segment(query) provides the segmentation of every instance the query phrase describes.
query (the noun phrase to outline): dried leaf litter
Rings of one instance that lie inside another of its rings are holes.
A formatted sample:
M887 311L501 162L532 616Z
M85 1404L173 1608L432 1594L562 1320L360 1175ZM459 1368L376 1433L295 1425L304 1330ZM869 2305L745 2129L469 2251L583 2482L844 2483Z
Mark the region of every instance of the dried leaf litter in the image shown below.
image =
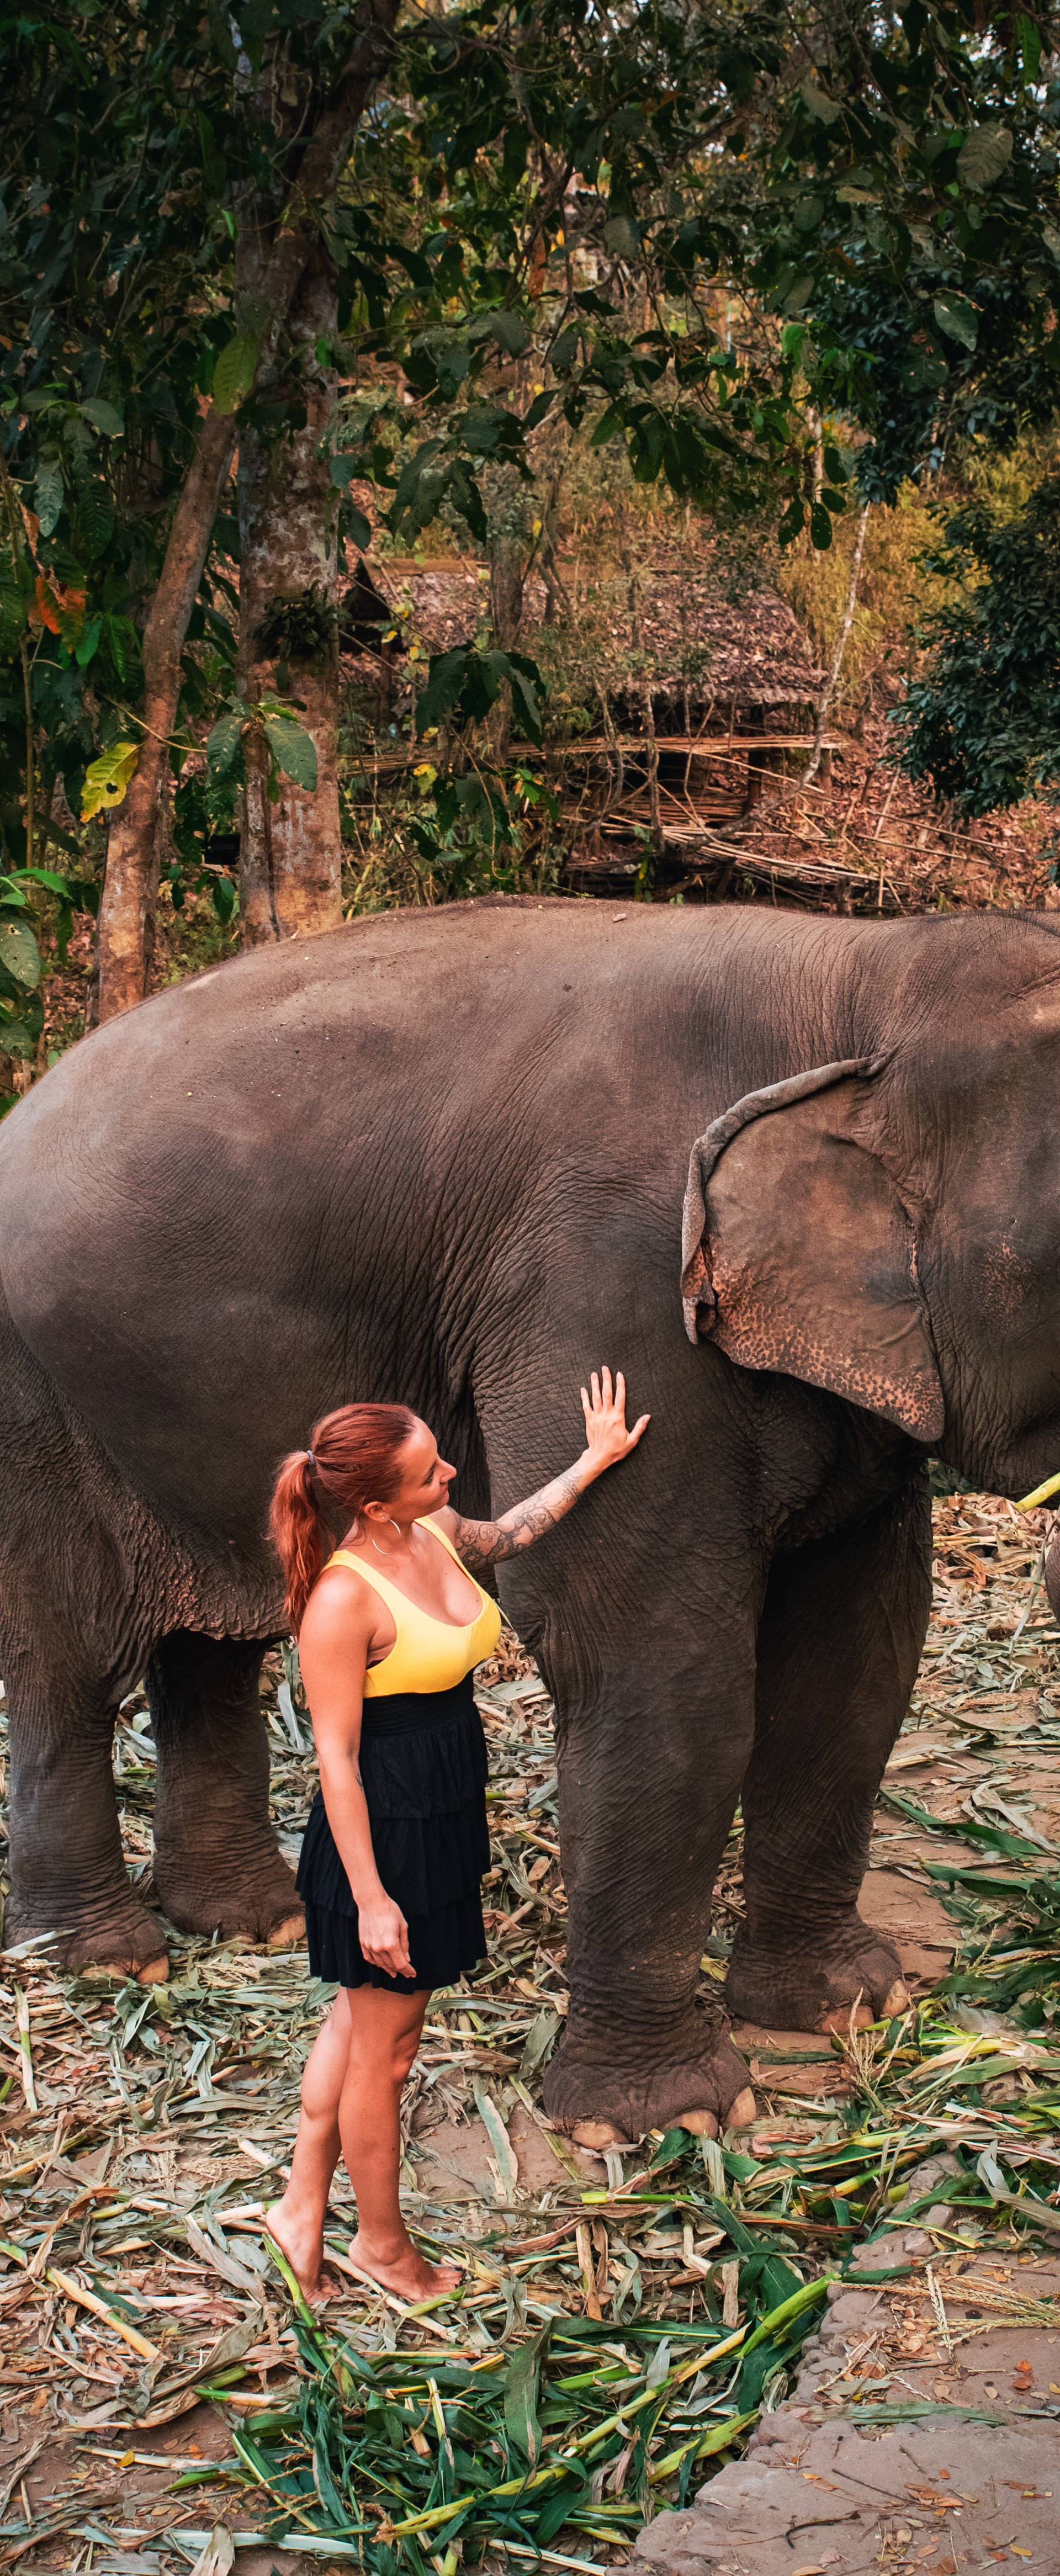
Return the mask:
M340 2271L343 2295L310 2316L265 2249L260 2210L281 2186L297 2118L299 2071L326 1999L303 1955L170 1938L171 1982L163 1988L56 1974L44 1945L0 1962L0 2061L7 2169L0 2176L0 2560L152 2576L203 2561L222 2576L235 2545L453 2576L458 2562L602 2566L621 2556L653 2509L691 2496L783 2391L832 2280L857 2262L945 2352L946 2286L973 2270L980 2313L1057 2318L1055 2301L1022 2302L1013 2264L1060 2245L1060 1681L1056 1631L1034 1576L1048 1520L975 1495L936 1504L936 1602L914 1706L881 1791L872 1866L934 1905L957 1951L897 2022L830 2040L748 2034L762 2112L753 2130L717 2144L675 2130L594 2160L551 2132L540 2108L540 2079L564 2017L564 1920L549 1702L511 1641L480 1679L492 1764L491 1966L473 1986L436 1996L406 2105L405 2182L410 2219L425 2248L464 2263L460 2295L416 2310ZM292 1855L312 1790L311 1744L290 1668L275 1658L265 1679L276 1826ZM125 1851L134 1877L149 1879L154 1746L138 1695L123 1708L115 1752ZM739 1906L739 1830L727 1851L703 1974L717 1988ZM886 2423L914 2403L878 2371L835 2400ZM341 2268L354 2214L344 2177L334 2191L328 2249ZM931 2259L903 2254L901 2230L930 2213Z

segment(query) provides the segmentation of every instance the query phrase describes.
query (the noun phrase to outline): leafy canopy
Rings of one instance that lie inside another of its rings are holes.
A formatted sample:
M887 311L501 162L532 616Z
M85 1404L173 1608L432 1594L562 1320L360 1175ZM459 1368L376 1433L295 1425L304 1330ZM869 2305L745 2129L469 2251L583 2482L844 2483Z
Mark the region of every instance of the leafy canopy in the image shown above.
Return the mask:
M1006 524L996 524L981 501L949 517L941 541L926 558L930 566L963 586L960 598L937 614L925 639L933 649L927 675L911 684L897 716L904 738L903 765L912 777L925 780L970 816L1013 805L1033 788L1054 790L1060 782L1060 473L1048 476L1020 514Z

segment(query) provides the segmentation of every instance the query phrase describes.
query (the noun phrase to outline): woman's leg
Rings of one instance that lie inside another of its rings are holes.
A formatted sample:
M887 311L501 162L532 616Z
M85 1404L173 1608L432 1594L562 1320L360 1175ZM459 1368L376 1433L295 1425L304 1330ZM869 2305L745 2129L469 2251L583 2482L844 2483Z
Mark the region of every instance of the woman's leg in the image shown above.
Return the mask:
M307 2059L301 2086L301 2114L293 2153L289 2183L283 2197L268 2213L268 2229L283 2249L305 2294L319 2296L324 2222L332 2178L340 2156L339 2106L348 2068L350 2048L349 1992L340 1989Z
M416 2252L400 2214L399 2194L401 2090L418 2047L428 1996L425 1990L406 1995L368 1986L340 1991L308 2058L302 2081L302 2110L287 2191L268 2213L268 2229L284 2251L306 2296L319 2296L324 2224L329 2190L340 2152L344 2155L357 2198L358 2233L350 2249L352 2258L373 2276L411 2298L421 2298L458 2283L459 2273L430 2265Z
M350 2247L350 2257L383 2284L411 2300L424 2299L460 2284L459 2270L429 2264L413 2244L401 2214L399 2194L401 2092L416 2053L429 1997L426 1991L405 1995L366 1985L346 1993L350 2026L348 2062L338 2113L342 2150L357 2199L358 2231Z

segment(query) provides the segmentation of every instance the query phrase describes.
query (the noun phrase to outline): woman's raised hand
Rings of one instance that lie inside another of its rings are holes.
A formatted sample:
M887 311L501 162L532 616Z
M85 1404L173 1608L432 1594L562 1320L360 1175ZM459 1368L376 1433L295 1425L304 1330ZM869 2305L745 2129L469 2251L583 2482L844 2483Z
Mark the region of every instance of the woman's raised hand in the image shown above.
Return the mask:
M600 1372L592 1372L589 1390L584 1385L580 1391L586 1430L586 1447L594 1467L598 1472L624 1458L638 1443L650 1420L650 1414L644 1413L631 1429L627 1429L625 1417L626 1393L624 1376L621 1371L616 1372L613 1385L610 1368L604 1366Z
M581 1454L566 1470L521 1503L512 1506L495 1522L476 1524L453 1512L446 1516L452 1540L463 1562L473 1568L502 1562L549 1534L574 1506L590 1484L609 1467L626 1457L640 1440L651 1418L646 1412L629 1430L625 1419L626 1394L624 1376L605 1368L591 1374L590 1387L580 1389L587 1441Z

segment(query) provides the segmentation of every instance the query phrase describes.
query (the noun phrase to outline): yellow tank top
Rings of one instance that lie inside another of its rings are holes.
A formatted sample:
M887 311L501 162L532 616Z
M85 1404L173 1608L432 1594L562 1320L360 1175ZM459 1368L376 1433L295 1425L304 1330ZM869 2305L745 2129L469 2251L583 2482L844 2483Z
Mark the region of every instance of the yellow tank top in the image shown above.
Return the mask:
M449 1538L429 1519L416 1525L430 1532L456 1561L479 1595L482 1606L476 1618L464 1627L436 1618L419 1607L373 1565L350 1551L336 1550L328 1563L350 1566L374 1588L392 1613L396 1630L395 1643L378 1663L367 1669L364 1686L364 1697L387 1696L399 1693L433 1693L451 1689L494 1650L500 1633L501 1620L497 1603L469 1576Z

